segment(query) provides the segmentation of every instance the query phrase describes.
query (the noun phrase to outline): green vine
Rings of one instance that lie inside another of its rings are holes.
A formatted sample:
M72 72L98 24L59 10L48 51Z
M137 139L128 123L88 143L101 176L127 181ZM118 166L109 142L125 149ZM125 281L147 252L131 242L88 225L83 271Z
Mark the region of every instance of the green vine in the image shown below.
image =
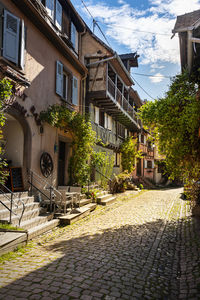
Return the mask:
M69 131L72 137L72 156L70 160L69 168L70 180L70 184L77 184L82 185L86 184L89 179L90 175L90 164L89 164L91 157L94 152L94 147L96 139L96 133L92 129L91 123L88 116L82 115L76 112L72 112L68 110L66 106L62 105L52 105L45 112L41 112L40 116L42 120L47 122L51 125L60 129Z
M128 171L126 172L131 173L135 168L135 162L136 158L140 158L141 156L140 151L137 150L137 139L134 139L133 137L129 137L125 139L120 148L122 154L121 159L122 157L122 165L123 171Z
M3 80L0 80L0 140L4 139L3 138L2 129L1 129L5 124L5 112L6 106L7 108L6 102L12 94L12 86L9 80L5 79L1 79ZM7 165L6 161L2 158L2 155L5 153L0 144L0 183L4 184L6 179L8 175L8 174L5 170L5 169Z

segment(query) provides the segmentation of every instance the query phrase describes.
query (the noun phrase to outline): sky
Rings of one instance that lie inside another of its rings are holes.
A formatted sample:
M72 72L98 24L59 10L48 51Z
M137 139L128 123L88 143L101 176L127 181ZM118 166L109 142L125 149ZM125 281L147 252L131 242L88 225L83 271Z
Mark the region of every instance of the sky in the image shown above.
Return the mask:
M177 34L171 40L172 34L172 30L175 24L177 16L200 9L200 0L105 0L71 0L74 6L89 27L93 29L92 16L96 21L104 33L105 39L96 25L94 29L94 33L111 47L115 51L119 54L123 54L132 52L136 52L140 57L138 58L139 68L131 68L131 74L135 83L133 87L138 93L143 101L145 99L150 100L160 98L164 96L170 84L170 78L181 72L180 71L179 40Z

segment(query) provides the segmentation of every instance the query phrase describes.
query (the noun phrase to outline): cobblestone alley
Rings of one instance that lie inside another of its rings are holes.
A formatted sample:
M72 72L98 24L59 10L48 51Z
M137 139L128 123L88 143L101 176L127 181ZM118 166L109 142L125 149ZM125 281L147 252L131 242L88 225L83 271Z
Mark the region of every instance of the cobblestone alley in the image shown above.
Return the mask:
M89 217L71 226L58 229L37 239L28 252L0 265L0 299L8 300L15 299L76 299L91 300L104 299L108 300L121 299L200 299L200 227L198 221L190 216L188 203L180 198L182 189L168 189L143 192L137 196L128 196L105 208L99 208Z

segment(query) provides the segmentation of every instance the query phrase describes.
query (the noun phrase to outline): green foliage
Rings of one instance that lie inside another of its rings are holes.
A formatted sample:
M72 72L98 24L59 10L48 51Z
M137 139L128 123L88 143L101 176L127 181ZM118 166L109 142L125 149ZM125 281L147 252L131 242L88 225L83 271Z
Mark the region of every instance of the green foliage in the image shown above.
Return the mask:
M154 101L155 102L148 102L143 106L141 107L140 116L145 126L147 126L153 136L158 144L160 153L166 155L166 167L167 171L170 175L171 179L178 178L187 178L188 180L197 179L200 174L200 140L198 135L200 126L200 104L198 92L199 87L197 83L189 77L188 73L184 72L183 74L174 77L167 93L165 97Z
M112 179L111 186L111 192L114 193L118 193L123 192L125 191L127 187L128 182L129 178L130 180L131 174L126 171L123 172L117 175L114 175L114 178Z
M72 145L73 152L70 161L69 169L70 173L70 184L77 184L82 185L86 184L89 179L90 173L90 166L89 162L94 151L93 149L95 144L96 138L95 140L96 134L92 129L91 123L88 116L82 115L76 112L70 112L66 106L55 105L51 105L46 112L41 112L40 116L42 120L47 122L51 125L60 129L69 131L71 135L73 140Z
M137 150L137 139L135 139L132 137L128 137L122 144L120 148L122 155L122 165L123 171L128 171L128 173L131 173L135 168L135 162L136 158L141 158L140 151Z
M107 189L108 186L108 182L112 175L114 163L114 155L107 153L103 151L100 151L95 154L99 159L99 163L97 164L97 168L100 173L100 184L102 188ZM101 164L100 162L101 160Z
M1 128L5 125L5 112L4 112L7 105L6 106L6 102L12 94L12 86L9 80L5 79L1 79L3 80L0 80L0 128ZM3 152L4 152L1 146L0 147L0 183L4 184L6 179L8 175L9 174L5 171L5 167L7 166L6 161L2 159ZM2 140L3 139L2 130L3 129L0 129L0 140Z

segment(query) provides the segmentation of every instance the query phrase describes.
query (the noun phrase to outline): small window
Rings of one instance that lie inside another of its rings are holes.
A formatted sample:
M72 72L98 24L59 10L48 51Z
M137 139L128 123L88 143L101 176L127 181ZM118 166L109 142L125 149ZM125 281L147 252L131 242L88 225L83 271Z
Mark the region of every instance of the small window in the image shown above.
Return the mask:
M105 125L106 115L105 117L104 111L100 110L99 111L99 125L106 128Z
M69 75L67 73L63 72L63 98L67 100L68 100L68 87L69 83L68 85L69 81Z
M141 143L144 143L144 135L141 135Z
M69 102L75 104L73 105L78 105L78 79L70 73L70 72L60 61L56 61L56 93L60 96L65 100Z
M56 0L56 7L55 20L55 24L60 31L62 28L62 7L58 0Z
M152 163L152 161L151 160L147 160L147 168L153 168Z

